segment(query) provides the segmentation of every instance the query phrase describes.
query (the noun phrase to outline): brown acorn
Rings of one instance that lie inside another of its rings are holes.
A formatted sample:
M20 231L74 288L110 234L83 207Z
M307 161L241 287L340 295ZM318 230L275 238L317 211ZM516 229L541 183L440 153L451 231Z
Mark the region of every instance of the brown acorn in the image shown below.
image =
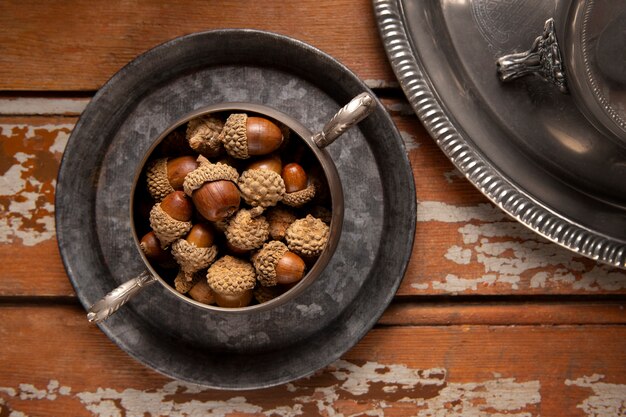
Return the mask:
M187 294L193 299L204 304L215 304L215 294L208 284L208 283L205 279L201 279L189 290Z
M226 180L220 180L212 182L208 182L192 193L192 199L195 207L203 217L210 221L218 221L223 220L231 216L238 210L240 203L240 194L238 188L233 182Z
M186 175L197 168L198 164L194 156L182 156L177 158L169 159L168 158L166 166L167 172L167 176L170 184L174 190L183 190L183 185Z
M217 305L221 307L228 308L237 308L244 307L248 306L251 302L253 298L253 290L250 289L240 293L232 295L228 294L222 294L214 291L214 298Z
M290 163L283 167L281 174L285 184L286 192L289 193L300 191L307 187L308 179L307 175L303 168L299 164L295 163Z
M279 148L283 141L283 134L280 128L274 123L267 119L259 117L249 117L245 114L236 113L229 116L220 135L223 144L228 154L236 158L242 159L246 159L252 156L265 155L273 152Z
M257 160L248 164L246 170L255 169L268 169L275 172L280 175L282 168L282 162L279 155L273 154L267 157Z
M277 284L289 284L297 282L304 277L306 266L302 258L292 252L288 251L279 259L275 267L276 278Z
M161 202L161 209L174 219L183 222L189 222L193 213L193 206L183 191L176 191L166 196Z
M141 238L140 242L140 246L147 259L161 267L167 269L175 268L177 264L173 256L170 251L163 249L160 242L153 231L150 231Z
M194 225L188 234L185 238L188 242L195 245L196 247L203 248L209 247L213 245L215 238L215 232L209 224L205 223L199 223Z

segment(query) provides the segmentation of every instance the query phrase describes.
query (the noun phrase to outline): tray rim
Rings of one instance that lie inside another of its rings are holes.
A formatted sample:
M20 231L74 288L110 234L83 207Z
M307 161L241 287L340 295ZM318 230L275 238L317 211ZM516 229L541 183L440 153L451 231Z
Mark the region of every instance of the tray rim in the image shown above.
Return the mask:
M404 222L408 227L403 240L404 250L399 253L398 276L394 278L388 292L384 297L384 306L374 314L370 314L363 322L361 331L352 335L350 346L339 349L325 359L325 364L308 372L287 377L283 376L242 386L218 385L196 380L165 370L156 363L150 360L150 355L141 355L134 351L132 347L117 335L107 322L97 324L101 331L122 350L144 365L170 378L176 378L214 389L245 390L270 387L308 376L339 358L369 332L393 298L407 269L414 241L417 209L417 199L405 199L411 214ZM244 34L248 36L257 37L279 41L280 45L287 46L301 53L314 54L326 64L331 64L340 72L348 78L350 88L357 86L373 95L377 103L379 116L388 120L390 128L398 139L397 143L398 149L403 151L402 162L410 169L405 179L409 188L404 190L415 197L415 185L406 150L396 127L380 101L366 85L351 71L341 63L324 52L306 43L291 37L272 32L249 29L220 29L193 33L175 38L149 49L132 60L110 78L98 91L82 115L88 115L96 105L98 99L106 97L114 84L138 66L142 61L155 54L155 50L163 51L159 48L173 47L187 38L207 36L235 36ZM57 224L57 241L62 261L70 281L74 288L83 307L87 308L88 300L80 294L76 279L79 279L64 248L68 243L64 235L70 232L63 226L62 211L60 207L56 212L55 217ZM345 317L347 310L360 309L352 302L328 325L335 327L340 318L349 320L350 316ZM56 184L63 184L62 177L71 175L62 169L64 160L70 156L64 152ZM80 130L82 114L72 134ZM61 192L55 195L55 204L61 201ZM277 70L285 71L284 67ZM71 135L68 144L73 139Z
M446 111L426 73L423 65L415 53L405 25L401 0L373 0L373 6L378 29L387 57L405 95L415 113L436 143L448 158L479 191L508 215L537 234L569 250L602 263L621 268L626 268L626 243L589 229L561 215L532 197L502 174L483 157L471 144L463 130L456 126L452 118Z

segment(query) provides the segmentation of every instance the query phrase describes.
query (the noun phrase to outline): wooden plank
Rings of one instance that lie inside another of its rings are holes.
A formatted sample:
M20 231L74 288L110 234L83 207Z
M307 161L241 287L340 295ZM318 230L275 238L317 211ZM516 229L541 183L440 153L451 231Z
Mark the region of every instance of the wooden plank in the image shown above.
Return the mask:
M404 102L386 100L406 145L416 184L418 204L416 238L412 256L398 294L402 296L450 294L475 295L590 294L626 294L626 272L610 268L575 254L543 239L508 217L484 198L462 175L458 174L424 130L415 117L393 109ZM76 118L52 116L2 116L0 120L0 256L5 279L0 282L0 295L51 296L72 294L72 288L64 273L54 238L54 190L60 158Z
M338 59L371 84L380 86L397 85L380 41L371 3L339 0L324 8L316 0L305 0L292 3L279 0L261 1L210 1L190 0L166 3L146 0L132 1L92 2L81 0L59 2L5 1L1 5L0 24L3 34L0 38L0 90L96 90L117 71L137 56L151 48L178 36L207 30L227 28L248 28L265 30L287 35L311 44Z
M309 377L271 389L241 392L212 390L169 379L146 368L116 347L96 328L88 324L78 307L59 307L0 307L0 333L5 343L0 344L0 415L58 415L58 409L71 416L214 415L257 416L336 415L483 417L507 415L517 417L556 415L605 417L623 415L626 408L626 326L436 326L376 328L337 362Z
M461 297L449 302L422 301L419 297L412 297L407 300L398 298L387 308L378 323L381 325L392 326L474 325L579 325L602 324L626 324L626 299L590 302L584 301L565 301L559 298L543 301L535 301L532 297L525 300L504 302L486 301L469 301Z

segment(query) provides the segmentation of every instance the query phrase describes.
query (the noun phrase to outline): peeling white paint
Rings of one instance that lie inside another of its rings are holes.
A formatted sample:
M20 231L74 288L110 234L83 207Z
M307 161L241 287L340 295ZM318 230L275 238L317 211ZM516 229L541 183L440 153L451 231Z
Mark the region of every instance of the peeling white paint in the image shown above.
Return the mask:
M454 168L453 170L449 171L447 171L443 173L444 177L448 183L453 183L455 179L463 179L465 178L464 174L459 171L458 169Z
M405 131L400 131L400 134L402 138L406 148L407 152L409 152L420 147L420 144L414 136Z
M0 212L0 243L11 243L19 241L26 246L33 246L39 243L53 238L55 233L54 218L54 205L42 198L44 187L51 186L55 189L56 183L55 179L46 184L31 175L29 166L37 166L37 155L22 152L18 152L13 155L17 163L11 166L0 177L0 196L9 197L11 201L6 211ZM61 154L66 146L73 124L67 124L34 126L28 125L12 125L2 124L0 128L0 135L8 137L18 134L23 137L25 141L34 140L42 130L56 135L54 141L49 150L53 153Z
M450 247L444 256L448 259L456 263L461 264L469 264L471 260L472 251L468 248L464 249L456 245Z
M594 374L590 376L586 376L573 380L565 380L565 385L591 389L593 394L576 406L580 409L589 417L607 417L626 416L626 385L601 382L605 377L602 375Z
M250 402L244 395L236 395L224 400L207 400L201 394L214 392L197 385L176 381L168 382L160 388L147 390L98 388L94 391L79 392L73 395L96 417L163 415L174 417L204 416L223 417L233 414L242 415L292 417L305 415L305 405L313 405L321 415L334 416L345 416L346 401L356 397L367 403L365 415L385 417L387 409L390 414L396 415L398 410L393 403L401 404L402 411L418 417L496 417L500 416L525 417L538 416L536 407L541 401L539 380L519 382L514 379L497 376L489 380L459 383L448 381L447 372L442 368L415 369L401 364L384 364L373 362L357 365L345 360L340 360L328 367L328 371L337 381L325 386L318 386L317 382L310 387L305 380L284 385L283 403L268 409ZM51 380L46 389L38 389L31 384L20 384L20 388L0 387L0 392L17 398L24 393L30 401L55 401L54 394L71 391L69 387L61 387L57 380ZM17 409L10 416L22 415ZM189 395L187 400L181 399L180 394ZM372 392L373 383L380 391ZM425 398L420 393L429 393ZM0 396L0 405L5 401ZM173 395L179 395L175 402Z
M80 115L91 99L85 98L78 99L74 98L35 98L19 97L17 98L4 98L0 99L0 115Z
M474 221L493 222L506 219L508 217L500 209L493 205L485 203L472 206L457 206L441 202L433 201L423 201L418 203L417 216L417 222L424 222L432 221L450 223L464 223Z

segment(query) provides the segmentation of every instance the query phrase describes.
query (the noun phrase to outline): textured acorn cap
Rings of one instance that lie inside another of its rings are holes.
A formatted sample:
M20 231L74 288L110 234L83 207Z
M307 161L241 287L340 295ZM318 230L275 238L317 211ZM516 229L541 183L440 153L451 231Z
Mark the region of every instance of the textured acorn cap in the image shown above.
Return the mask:
M187 139L191 148L200 154L215 155L219 153L222 147L222 143L219 137L224 124L219 118L209 115L190 120L187 125L186 136Z
M252 217L251 210L241 209L235 215L229 222L228 226L225 231L225 235L228 242L236 248L243 250L250 250L258 248L269 238L269 224L264 216Z
M268 210L265 215L269 225L270 237L275 240L283 240L287 229L297 218L294 212L289 208L282 206L276 206L269 209Z
M238 185L242 197L246 203L254 207L259 207L264 208L276 205L283 197L285 193L285 185L281 175L269 169L251 169L243 172L239 178Z
M161 242L161 246L165 248L175 241L188 233L192 226L192 222L185 222L174 219L161 208L161 203L156 203L151 210L149 218L150 225L159 241Z
M182 270L180 270L177 275L174 281L174 286L177 291L182 294L186 294L191 288L199 282L203 277L199 274L186 272Z
M240 114L235 113L230 115L227 119L220 135L220 139L227 153L232 156L239 159L249 159L247 137L247 115L242 113Z
M318 256L324 248L328 240L329 234L329 226L325 224L322 220L316 218L308 214L305 218L297 220L289 226L286 232L286 238L288 249L298 254L304 256Z
M167 173L167 162L168 158L160 158L150 162L147 167L146 173L147 181L147 187L150 194L156 201L160 201L169 194L175 191L169 181Z
M213 245L209 247L199 247L194 244L189 242L185 239L179 239L173 243L171 248L172 254L184 272L192 273L208 267L216 258L218 249L216 245Z
M183 186L185 193L190 197L194 191L202 186L206 182L210 182L222 180L229 180L236 184L238 179L238 174L236 169L229 165L221 163L212 164L208 159L201 155L196 159L200 166L186 175Z
M285 292L284 288L280 286L266 287L262 285L257 285L253 291L253 295L257 302L261 304L272 300Z
M279 241L271 241L263 245L263 246L251 259L257 273L257 278L263 286L269 287L277 285L276 273L275 268L279 261L284 255L289 250L285 244Z
M207 281L212 290L218 293L228 295L236 295L252 289L255 285L256 281L255 269L250 262L228 255L226 255L213 263L209 268L207 272Z
M301 207L313 199L315 195L315 185L309 184L305 189L294 192L284 194L282 202L289 206L298 208Z

